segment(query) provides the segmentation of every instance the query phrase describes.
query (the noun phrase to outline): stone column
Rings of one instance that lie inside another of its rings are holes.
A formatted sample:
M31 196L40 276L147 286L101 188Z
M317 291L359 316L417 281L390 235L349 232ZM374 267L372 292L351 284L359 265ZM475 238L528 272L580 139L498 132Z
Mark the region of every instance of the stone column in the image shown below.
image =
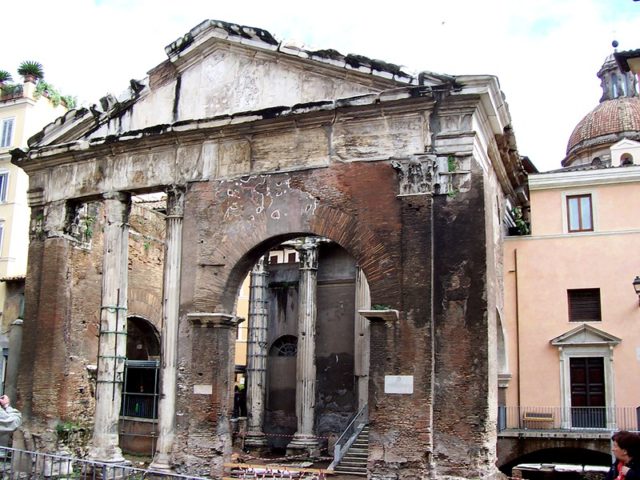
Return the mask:
M120 193L104 194L105 223L103 237L102 301L100 326L95 415L92 443L89 455L90 460L106 462L125 462L119 447L118 422L121 404L122 388L126 358L127 326L128 223L128 217L130 209L130 196Z
M171 455L175 434L175 422L176 400L179 307L181 273L182 231L184 204L184 188L172 188L167 191L166 241L163 286L163 307L162 346L160 377L160 392L158 410L158 437L154 459L150 466L153 470L166 471L171 470Z
M20 365L20 358L22 343L23 320L18 317L12 324L9 336L9 355L7 363L5 385L5 389L4 393L10 398L12 402L16 402L17 378Z
M368 319L357 312L360 310L366 310L370 309L371 305L369 285L363 272L359 266L356 271L355 302L355 316L354 327L355 331L354 360L354 374L357 380L358 410L368 403L369 366L370 362L370 328Z
M254 267L250 275L250 288L248 332L247 385L247 402L248 426L245 441L245 447L263 447L267 444L263 429L266 386L267 338L267 325L268 319L267 300L268 290L266 278L268 274L265 267L266 257L262 257Z
M319 446L317 438L314 433L316 382L315 348L317 307L316 298L318 258L317 243L311 238L308 238L298 247L300 258L299 300L298 327L298 343L296 363L296 401L297 431L286 449L292 453L301 450L308 450L313 457L319 453Z

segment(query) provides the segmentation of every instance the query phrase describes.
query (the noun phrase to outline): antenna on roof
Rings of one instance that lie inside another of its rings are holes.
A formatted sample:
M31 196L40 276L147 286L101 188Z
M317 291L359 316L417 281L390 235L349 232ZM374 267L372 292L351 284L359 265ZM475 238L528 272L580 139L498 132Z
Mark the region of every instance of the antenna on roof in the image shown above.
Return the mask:
M615 50L619 46L619 42L617 40L613 40L612 42L612 46L614 49Z

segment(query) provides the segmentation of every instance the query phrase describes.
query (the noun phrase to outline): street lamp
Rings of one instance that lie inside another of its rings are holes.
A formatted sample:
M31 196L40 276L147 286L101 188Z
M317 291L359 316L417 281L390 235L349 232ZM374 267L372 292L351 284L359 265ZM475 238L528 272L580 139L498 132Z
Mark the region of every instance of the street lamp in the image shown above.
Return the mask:
M636 276L633 282L634 289L639 298L639 306L640 304L640 276Z

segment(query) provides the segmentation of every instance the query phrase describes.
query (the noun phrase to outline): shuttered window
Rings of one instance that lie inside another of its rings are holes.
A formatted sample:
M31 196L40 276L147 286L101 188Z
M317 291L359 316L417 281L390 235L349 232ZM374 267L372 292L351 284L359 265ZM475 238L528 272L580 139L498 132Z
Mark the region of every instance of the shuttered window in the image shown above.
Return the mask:
M575 289L567 290L568 297L569 321L576 322L601 321L600 289L596 288L590 289Z
M14 124L15 118L8 118L0 121L0 148L12 147L13 134Z

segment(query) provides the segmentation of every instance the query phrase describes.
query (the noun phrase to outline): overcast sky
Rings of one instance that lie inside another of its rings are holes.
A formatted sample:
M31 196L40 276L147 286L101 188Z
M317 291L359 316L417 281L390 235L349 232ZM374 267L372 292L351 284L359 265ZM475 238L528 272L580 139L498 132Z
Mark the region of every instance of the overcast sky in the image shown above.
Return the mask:
M498 77L510 108L520 154L529 156L541 171L560 167L571 132L580 119L597 105L600 95L599 81L595 74L612 49L613 38L620 42L619 51L640 48L640 0L431 0L385 2L345 0L299 1L187 0L30 0L3 10L0 32L0 70L8 70L18 80L16 69L22 60L36 60L43 64L46 80L65 94L76 96L81 103L94 103L107 92L119 94L126 89L130 78L143 79L147 71L165 59L164 47L207 18L267 29L279 40L293 40L309 49L333 48L344 54L355 53L401 65L411 74L424 70L452 74L490 74Z

